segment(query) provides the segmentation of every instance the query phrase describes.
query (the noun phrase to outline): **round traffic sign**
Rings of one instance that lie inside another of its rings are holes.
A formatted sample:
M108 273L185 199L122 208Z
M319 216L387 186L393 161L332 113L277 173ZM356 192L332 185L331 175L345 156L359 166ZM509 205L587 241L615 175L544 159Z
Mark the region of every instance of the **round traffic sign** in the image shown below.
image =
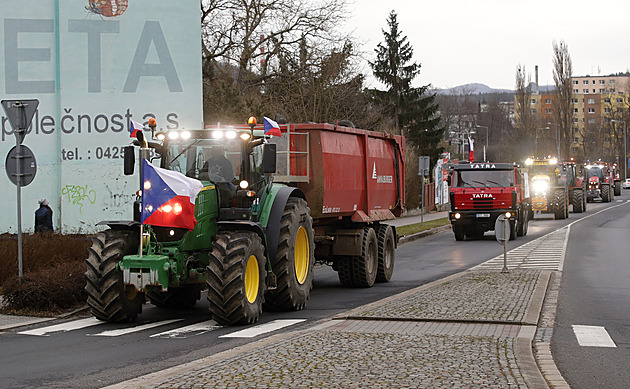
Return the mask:
M5 163L7 176L14 185L18 185L18 180L21 186L26 186L32 182L35 177L37 166L35 157L32 151L27 146L22 145L12 147L7 156ZM20 172L18 176L18 164L19 163Z

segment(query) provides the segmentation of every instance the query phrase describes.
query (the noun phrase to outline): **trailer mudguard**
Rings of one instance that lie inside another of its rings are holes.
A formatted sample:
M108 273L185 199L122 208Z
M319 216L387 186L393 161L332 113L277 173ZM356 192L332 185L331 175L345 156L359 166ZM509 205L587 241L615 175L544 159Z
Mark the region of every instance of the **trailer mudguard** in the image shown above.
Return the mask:
M278 243L280 232L280 224L283 213L288 200L291 197L299 197L306 200L303 192L298 188L284 186L279 188L274 197L272 206L268 216L268 221L265 228L266 236L268 259L276 257Z

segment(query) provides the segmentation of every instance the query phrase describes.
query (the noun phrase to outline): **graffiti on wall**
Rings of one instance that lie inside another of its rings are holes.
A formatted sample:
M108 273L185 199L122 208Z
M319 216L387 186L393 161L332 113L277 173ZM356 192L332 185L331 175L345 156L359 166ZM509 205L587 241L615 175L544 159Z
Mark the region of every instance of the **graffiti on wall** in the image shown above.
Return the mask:
M81 215L83 215L82 211L85 204L89 203L94 204L96 201L96 191L88 189L87 183L85 186L75 185L65 185L62 189L62 196L67 196L69 202L73 205L79 206L79 211Z

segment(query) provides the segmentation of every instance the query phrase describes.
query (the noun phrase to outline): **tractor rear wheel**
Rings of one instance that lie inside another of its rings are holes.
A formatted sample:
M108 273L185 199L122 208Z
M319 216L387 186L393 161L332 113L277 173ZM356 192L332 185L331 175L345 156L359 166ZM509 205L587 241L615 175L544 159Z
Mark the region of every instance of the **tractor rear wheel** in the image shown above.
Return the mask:
M153 290L147 290L146 297L147 295L152 305L162 308L169 308L186 309L194 306L201 296L202 285L198 284L188 285L181 287L171 287L165 292Z
M247 231L227 231L218 234L212 246L212 250L209 258L207 288L208 286L208 300L213 318L217 323L230 325L237 324L249 324L257 322L262 311L263 296L265 289L265 263L264 248L260 237L255 233Z
M389 282L393 274L395 258L395 239L392 227L388 225L381 224L376 229L378 245L378 270L376 278L376 282Z
M601 187L601 194L602 202L610 202L611 200L610 186L607 184L602 184Z
M556 220L565 219L566 217L566 195L564 189L556 189L554 193L555 201L554 212L554 216Z
M310 215L310 209L304 199L292 197L287 201L281 221L279 241L276 258L271 260L271 267L277 278L277 288L269 291L265 297L265 307L273 310L288 311L294 311L303 309L309 299L312 288L314 260L314 242L312 224L312 219Z
M582 190L580 189L574 189L572 195L573 212L576 213L580 213L584 212L583 201L584 196Z
M138 231L120 230L105 230L92 239L92 245L88 250L88 257L85 262L87 267L85 274L86 283L85 290L88 296L87 302L93 316L100 320L111 322L125 322L134 321L141 312L144 301L144 293L138 293L134 286L125 286L123 282L123 272L116 266L126 255L137 254L139 243L139 235Z

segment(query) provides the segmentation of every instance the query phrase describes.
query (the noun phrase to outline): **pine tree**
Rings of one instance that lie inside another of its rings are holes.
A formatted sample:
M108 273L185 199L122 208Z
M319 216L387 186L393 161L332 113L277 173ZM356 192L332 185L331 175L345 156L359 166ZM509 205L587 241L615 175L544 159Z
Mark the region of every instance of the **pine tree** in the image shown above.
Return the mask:
M385 40L377 45L376 51L376 60L370 63L374 77L389 88L384 91L375 89L371 91L375 103L381 106L385 114L393 120L395 126L420 153L431 156L434 162L443 150L437 146L443 138L444 128L439 126L441 120L437 115L438 105L435 101L436 94L427 95L429 85L416 88L412 86L413 80L419 75L421 65L411 61L413 56L413 49L406 36L403 36L399 28L395 11L391 11L387 20L389 31L382 30Z

